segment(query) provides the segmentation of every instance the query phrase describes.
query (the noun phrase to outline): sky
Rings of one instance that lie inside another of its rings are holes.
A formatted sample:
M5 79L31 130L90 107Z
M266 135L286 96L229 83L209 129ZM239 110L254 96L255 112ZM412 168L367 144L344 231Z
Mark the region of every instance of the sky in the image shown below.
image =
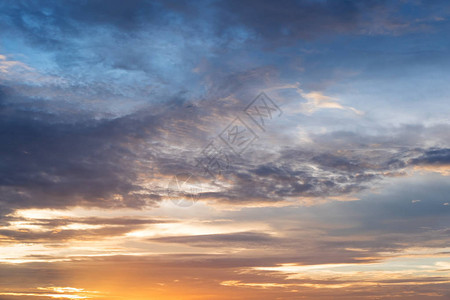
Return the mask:
M434 0L357 1L295 0L217 0L175 1L115 0L45 1L0 0L0 300L67 299L246 300L405 299L411 300L450 299L450 48L450 2Z

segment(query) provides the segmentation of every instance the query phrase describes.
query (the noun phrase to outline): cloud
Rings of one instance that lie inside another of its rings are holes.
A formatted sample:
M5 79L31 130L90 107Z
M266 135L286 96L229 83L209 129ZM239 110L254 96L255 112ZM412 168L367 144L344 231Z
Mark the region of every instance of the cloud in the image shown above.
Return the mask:
M3 101L1 122L2 131L0 137L3 142L1 149L3 166L0 177L3 205L11 208L26 207L61 207L86 203L106 207L104 206L142 205L144 196L133 196L132 192L140 189L134 182L137 176L131 166L137 163L136 154L126 144L141 138L133 133L139 125L149 126L157 120L150 115L145 121L132 118L126 118L103 122L93 121L71 123L42 112L35 112L8 104ZM153 202L151 193L147 192L149 203ZM150 167L143 165L144 169Z
M448 297L448 178L450 129L445 115L446 79L446 42L448 5L439 0L424 6L420 2L354 1L144 1L41 1L37 3L19 0L0 3L0 283L1 299L64 296L128 299L342 299L387 298L431 299ZM207 177L195 160L203 157L202 149L239 115L259 136L241 156L234 154L224 143L220 144L228 155L230 167L216 178ZM262 91L281 107L283 115L263 133L242 111ZM201 177L197 204L189 208L176 207L168 189L171 178L182 172Z
M415 165L449 165L450 163L450 149L431 149L427 151L421 156L412 160L411 163Z
M227 125L226 118L237 113L241 102L229 102L213 98L209 101L191 102L181 96L173 98L165 103L151 105L140 111L120 117L105 119L81 119L79 115L57 115L14 104L13 99L18 96L14 89L3 88L1 96L1 125L3 129L0 136L3 145L0 149L3 166L0 172L0 182L3 202L2 209L4 213L21 208L61 208L79 205L90 207L130 207L139 208L157 205L160 200L167 198L167 185L170 178L180 172L193 172L200 176L204 170L195 167L195 159L201 156L202 146L208 143L216 127L218 132ZM241 158L231 155L232 167L224 176L224 181L215 182L214 189L204 188L199 198L237 205L245 205L259 203L271 204L287 201L305 201L310 204L319 199L334 199L352 197L357 193L372 187L377 181L385 177L403 175L408 167L445 161L446 149L429 150L408 146L427 132L430 140L440 135L441 130L421 128L421 135L411 135L408 126L395 130L396 137L380 135L372 136L342 131L310 135L310 144L290 146L281 143L273 156L265 157L269 152L261 148Z
M445 176L450 176L450 149L445 148L443 149L431 149L427 151L421 156L411 160L411 164L415 170L419 170L427 172L434 172L439 173Z
M307 114L311 114L320 109L333 109L348 110L353 112L358 115L363 115L364 113L352 107L343 106L337 101L338 99L324 95L320 92L312 92L308 93L304 93L300 94L307 100L307 103L301 103L301 111Z
M177 243L186 244L199 247L216 247L220 246L225 247L235 247L256 248L263 246L263 245L268 246L276 242L277 239L272 237L268 234L255 232L236 232L238 233L219 234L197 235L155 238L148 240L151 241L165 243Z
M98 218L94 217L88 218L71 218L49 219L28 219L24 218L6 217L7 222L0 231L0 235L3 239L2 243L14 243L19 241L30 243L59 243L69 241L101 240L110 237L122 236L127 233L144 228L144 225L155 224L160 224L170 222L166 220L148 219L112 218Z

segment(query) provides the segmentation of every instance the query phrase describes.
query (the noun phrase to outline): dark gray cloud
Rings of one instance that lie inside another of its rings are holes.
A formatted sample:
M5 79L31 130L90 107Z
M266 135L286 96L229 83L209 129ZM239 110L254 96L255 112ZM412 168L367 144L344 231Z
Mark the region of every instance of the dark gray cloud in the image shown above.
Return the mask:
M144 174L148 181L156 180L154 169L161 176L170 177L181 172L193 172L203 176L203 170L195 167L195 158L201 157L201 150L221 127L225 127L227 118L238 112L239 103L233 103L229 107L225 101L207 100L196 103L188 101L181 96L170 99L165 104L155 104L135 113L112 119L68 118L29 107L14 104L15 90L2 88L0 113L2 117L0 121L1 157L0 183L3 213L19 208L46 207L60 208L78 205L105 207L142 207L155 204L165 196L165 186L150 189L139 183L139 174ZM237 204L256 201L271 202L281 201L288 197L316 197L345 196L368 188L382 178L401 175L405 168L425 162L446 161L447 149L436 149L428 150L411 146L418 140L409 134L410 127L406 126L403 130L397 130L395 137L382 135L368 137L360 134L340 132L314 136L313 144L306 147L292 147L282 146L278 156L269 160L261 160L258 155L265 154L263 149L244 157L230 156L232 167L225 175L232 184L215 192L203 191L201 198L213 198ZM429 139L440 135L441 130L421 128L421 137L429 132Z
M136 178L133 167L137 161L136 151L126 145L150 135L149 130L157 119L149 114L145 119L133 118L125 118L105 121L83 120L69 122L57 116L8 104L4 100L1 110L0 136L2 141L0 146L1 160L0 182L2 193L1 200L4 207L14 208L23 207L64 207L68 205L87 204L109 207L127 205L143 205L142 197L137 198L130 194L140 188L133 182ZM124 196L124 199L116 201L112 200L114 194ZM148 199L158 199L147 192Z
M450 149L431 149L427 151L421 156L412 160L411 163L415 165L437 165L435 166L444 165L449 165L450 163Z
M233 162L235 168L228 174L228 178L235 182L233 186L222 192L214 193L205 193L204 197L214 197L235 203L250 201L280 201L287 197L324 197L349 195L372 187L377 182L386 177L404 175L404 170L411 165L409 161L426 151L419 148L412 148L406 147L399 148L388 142L381 148L373 148L368 144L359 143L360 148L354 149L350 146L353 142L361 141L365 138L358 135L353 135L347 139L349 145L343 144L341 139L335 142L328 140L324 149L324 143L318 143L307 148L299 146L298 148L286 147L281 150L278 157L269 162L254 160L249 156L247 160L237 160ZM378 139L384 139L381 135ZM330 134L326 134L325 138Z

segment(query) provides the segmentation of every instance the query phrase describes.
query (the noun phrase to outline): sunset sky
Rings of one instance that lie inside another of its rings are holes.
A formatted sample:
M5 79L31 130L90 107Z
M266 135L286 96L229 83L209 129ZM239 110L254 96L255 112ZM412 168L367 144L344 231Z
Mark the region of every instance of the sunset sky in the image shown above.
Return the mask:
M0 0L0 300L96 299L101 300L269 300L450 299L450 2L442 0L353 1L299 0L197 0L193 1L83 0L38 1Z

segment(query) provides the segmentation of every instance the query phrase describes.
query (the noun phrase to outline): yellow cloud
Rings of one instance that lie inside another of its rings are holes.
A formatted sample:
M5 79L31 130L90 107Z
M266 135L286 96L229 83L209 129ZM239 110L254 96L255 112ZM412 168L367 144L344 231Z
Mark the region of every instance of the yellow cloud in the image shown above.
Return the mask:
M307 114L311 114L318 110L323 109L331 109L348 110L353 112L358 115L363 115L364 113L352 107L348 106L344 106L338 102L340 100L333 97L327 96L320 92L314 91L309 93L305 93L301 92L301 96L307 100L307 103L302 103L301 106L302 111Z
M424 172L437 173L438 173L444 176L450 176L450 165L423 165L419 166L415 166L414 168L414 171Z
M319 110L324 109L334 109L351 111L357 115L363 115L365 113L353 107L343 105L338 101L341 101L337 98L325 95L321 92L317 91L314 91L307 93L300 88L300 83L296 83L294 84L277 85L270 88L263 90L266 92L278 93L279 91L290 90L294 90L298 95L307 100L307 103L301 103L299 108L294 107L289 109L290 113L295 113L300 112L309 115ZM282 96L278 95L278 98L285 98Z

